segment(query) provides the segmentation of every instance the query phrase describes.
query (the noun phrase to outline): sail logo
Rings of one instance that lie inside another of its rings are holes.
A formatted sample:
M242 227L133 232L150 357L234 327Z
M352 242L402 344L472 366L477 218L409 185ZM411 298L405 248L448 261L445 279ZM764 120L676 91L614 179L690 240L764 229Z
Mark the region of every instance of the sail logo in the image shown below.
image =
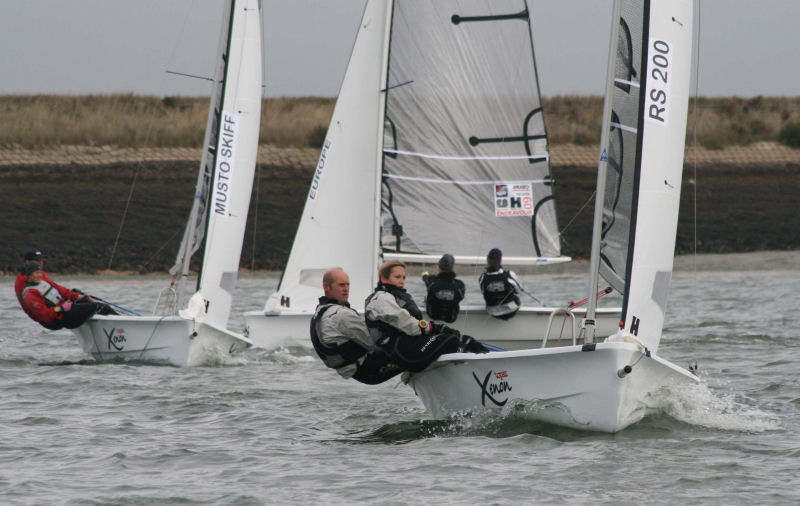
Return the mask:
M494 188L495 216L498 217L523 216L532 216L534 211L533 200L533 192L531 183L515 183L511 184L501 183L495 183Z
M107 349L110 350L122 351L126 345L127 341L125 334L125 330L121 328L113 328L109 330L103 328L103 331L107 339Z
M308 198L313 201L317 196L324 168L327 161L327 155L331 145L332 144L330 140L326 139L321 151L320 155L311 185Z
M671 45L662 39L650 39L650 50L648 70L647 89L645 104L645 117L648 122L656 123L667 126L669 118L670 79L672 75L671 68Z
M508 393L513 389L508 379L509 375L507 371L502 371L495 373L490 370L485 376L482 382L473 370L472 375L481 390L481 405L485 407L487 399L496 406L504 406L508 400ZM495 398L500 394L506 394L505 399L501 400Z
M239 116L233 113L223 112L221 116L222 120L220 124L214 178L212 189L212 212L219 216L228 216L229 208L232 195L236 138Z

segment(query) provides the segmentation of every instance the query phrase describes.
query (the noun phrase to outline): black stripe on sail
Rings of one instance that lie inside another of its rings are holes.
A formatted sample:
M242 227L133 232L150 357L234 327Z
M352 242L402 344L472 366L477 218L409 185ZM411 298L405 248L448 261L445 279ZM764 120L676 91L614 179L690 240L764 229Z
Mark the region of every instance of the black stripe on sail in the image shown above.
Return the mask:
M395 123L387 116L384 116L384 135L388 127L389 128L392 141L391 148L397 149L397 135ZM384 150L384 156L387 156L391 158L397 158L397 153L388 153Z
M395 250L400 253L401 249L401 238L404 234L402 224L400 224L393 208L393 193L387 177L382 177L382 185L386 188L388 197L387 201L382 204L385 209L389 212L392 218L392 225L391 229L396 241ZM388 250L385 247L384 250Z
M520 12L513 14L490 15L484 16L467 16L463 17L455 13L451 18L452 23L455 25L465 22L495 21L517 19L528 20L529 13L527 8Z
M550 195L540 200L535 206L533 215L531 219L532 236L535 250L537 256L542 256L540 246L538 241L537 226L536 228L537 219L537 215L539 210L542 205L549 201L554 200L553 195ZM549 181L546 185L553 185L553 180L548 176Z
M638 77L635 69L633 66L633 55L632 38L630 30L627 23L624 18L620 18L620 25L619 40L617 49L618 61L621 60L623 64L623 69L617 68L617 77L629 82L634 78ZM630 85L626 83L622 83L615 80L614 85L627 93L630 93ZM623 71L625 75L618 75Z
M635 244L635 235L638 216L638 206L641 177L643 133L644 129L644 109L646 93L642 92L639 97L639 114L637 128L637 140L633 190L628 247L628 255L625 273L625 287L620 321L627 322L628 307L630 294L631 276ZM643 19L641 39L641 64L642 74L641 87L644 92L647 84L648 55L649 50L650 0L645 0L643 7Z

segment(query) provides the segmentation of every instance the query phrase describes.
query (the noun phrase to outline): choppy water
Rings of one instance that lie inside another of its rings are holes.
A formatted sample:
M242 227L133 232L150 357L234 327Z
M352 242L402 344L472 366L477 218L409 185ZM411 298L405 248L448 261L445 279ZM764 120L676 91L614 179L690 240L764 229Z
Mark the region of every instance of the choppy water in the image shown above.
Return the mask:
M580 432L543 425L526 416L526 406L516 405L497 415L477 414L432 422L411 390L393 381L375 388L340 379L308 353L298 349L251 350L223 364L184 369L144 364L97 364L83 354L69 331L49 332L28 320L17 306L10 277L0 279L0 501L5 504L221 504L310 503L585 504L617 503L694 504L787 504L800 502L800 379L800 318L796 296L800 287L800 252L679 258L660 354L681 366L698 361L704 384L674 397L670 413L652 417L616 435ZM146 312L163 284L161 278L55 277L60 281ZM562 302L584 296L583 265L523 277L548 302ZM240 279L232 327L242 329L242 311L259 308L277 282L278 274L259 274Z

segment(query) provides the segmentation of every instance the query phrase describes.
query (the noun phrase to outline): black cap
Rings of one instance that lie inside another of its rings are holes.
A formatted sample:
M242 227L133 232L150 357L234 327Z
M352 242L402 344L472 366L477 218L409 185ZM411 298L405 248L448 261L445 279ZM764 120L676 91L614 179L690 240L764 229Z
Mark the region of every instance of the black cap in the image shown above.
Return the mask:
M489 252L487 256L487 261L492 262L498 263L501 262L502 258L502 252L501 250L497 248L492 248Z
M38 250L33 250L35 251L30 251L26 253L25 252L24 259L25 261L38 260L40 260L44 258L44 256L42 252Z
M24 272L25 276L29 276L34 272L42 270L42 267L38 262L34 261L30 261L29 263L25 265Z
M455 263L454 257L450 254L444 254L438 262L438 267L443 271L447 272L452 271Z

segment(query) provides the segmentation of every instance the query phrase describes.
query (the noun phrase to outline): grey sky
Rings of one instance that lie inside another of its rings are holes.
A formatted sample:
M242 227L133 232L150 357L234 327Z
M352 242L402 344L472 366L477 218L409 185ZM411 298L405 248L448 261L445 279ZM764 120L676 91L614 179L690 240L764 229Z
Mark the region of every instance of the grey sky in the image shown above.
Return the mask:
M223 0L1 0L0 5L0 94L62 93L73 94L129 92L158 95L208 95L209 85L205 81L166 75L164 69L202 75L211 75ZM701 0L701 19L699 93L706 96L800 95L800 59L797 55L800 38L796 26L800 17L800 0ZM365 0L263 0L268 96L334 96L338 92ZM603 93L611 0L530 0L534 22L534 38L543 95Z

